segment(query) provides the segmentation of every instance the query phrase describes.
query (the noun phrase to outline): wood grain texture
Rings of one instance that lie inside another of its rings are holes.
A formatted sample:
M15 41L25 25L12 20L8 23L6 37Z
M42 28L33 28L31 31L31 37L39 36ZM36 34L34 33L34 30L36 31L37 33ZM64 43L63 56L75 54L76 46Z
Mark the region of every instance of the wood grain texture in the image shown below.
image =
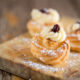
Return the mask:
M12 75L12 79L10 80L25 80L21 78L16 76Z
M25 80L21 78L13 75L10 73L0 70L0 80Z
M4 72L3 70L2 75L2 80L11 80L11 76L10 73Z
M0 80L2 80L2 71L0 69Z

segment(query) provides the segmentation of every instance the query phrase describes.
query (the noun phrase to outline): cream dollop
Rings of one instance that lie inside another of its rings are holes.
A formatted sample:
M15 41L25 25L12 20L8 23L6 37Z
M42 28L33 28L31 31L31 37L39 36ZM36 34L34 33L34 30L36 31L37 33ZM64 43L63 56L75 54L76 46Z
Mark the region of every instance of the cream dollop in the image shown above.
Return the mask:
M72 30L74 31L80 28L80 24L77 23L72 26Z
M56 32L56 33L50 30L54 27L44 27L44 28L41 33L41 34L44 38L49 39L53 41L62 42L66 39L66 34L63 28L61 26L59 32Z
M58 22L60 18L59 14L56 10L52 9L48 9L49 14L43 13L41 12L37 9L33 9L31 15L33 20L34 20L39 23L43 24L46 23L51 23Z

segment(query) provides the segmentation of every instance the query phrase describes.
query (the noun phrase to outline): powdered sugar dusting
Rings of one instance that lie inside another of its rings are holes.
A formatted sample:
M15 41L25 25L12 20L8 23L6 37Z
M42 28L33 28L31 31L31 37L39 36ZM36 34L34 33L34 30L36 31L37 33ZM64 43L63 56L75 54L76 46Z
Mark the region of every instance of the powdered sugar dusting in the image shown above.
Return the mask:
M51 67L47 65L45 66L41 64L33 63L32 61L28 61L23 63L28 64L28 66L29 66L36 69L37 70L43 70L45 72L49 71L50 72L57 72L59 69L55 67Z
M51 56L52 56L56 55L54 51L52 50L47 50L45 47L42 51L41 49L41 53L44 53L46 56L46 53Z
M41 48L41 46L36 43L38 42L32 41L32 43L36 45L36 46Z

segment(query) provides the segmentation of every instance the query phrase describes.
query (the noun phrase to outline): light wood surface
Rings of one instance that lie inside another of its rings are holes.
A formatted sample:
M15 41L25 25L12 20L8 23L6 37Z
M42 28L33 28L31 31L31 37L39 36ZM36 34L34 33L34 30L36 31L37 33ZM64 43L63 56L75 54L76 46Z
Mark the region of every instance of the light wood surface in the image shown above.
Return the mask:
M31 38L28 33L26 33L22 35L11 40L4 43L0 45L0 69L2 69L3 70L11 73L26 79L30 79L35 80L35 79L40 80L53 80L51 79L56 80L71 80L80 79L80 77L77 76L80 76L80 53L72 53L71 51L69 57L67 61L68 62L66 66L62 67L58 67L60 68L53 66L47 65L43 63L37 59L31 54L30 49L31 45L30 47L30 42ZM10 78L10 76L6 74L6 76L2 78ZM75 76L74 74L75 72Z

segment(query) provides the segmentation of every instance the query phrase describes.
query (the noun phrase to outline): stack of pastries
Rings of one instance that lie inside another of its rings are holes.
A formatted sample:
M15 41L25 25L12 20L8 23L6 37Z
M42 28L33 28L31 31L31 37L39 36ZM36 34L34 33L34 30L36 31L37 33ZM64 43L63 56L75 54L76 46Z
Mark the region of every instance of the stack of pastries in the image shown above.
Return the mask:
M80 52L80 21L76 22L74 22L76 23L72 25L69 27L64 28L66 29L62 29L66 26L62 25L62 23L60 21L60 17L59 13L55 10L50 8L51 9L49 9L44 8L39 10L37 9L33 9L31 13L31 15L32 19L27 23L27 26L28 30L32 37L31 44L31 52L33 56L42 62L48 65L56 66L57 65L62 66L60 65L66 64L67 58L69 57L70 49L74 51L76 51Z

